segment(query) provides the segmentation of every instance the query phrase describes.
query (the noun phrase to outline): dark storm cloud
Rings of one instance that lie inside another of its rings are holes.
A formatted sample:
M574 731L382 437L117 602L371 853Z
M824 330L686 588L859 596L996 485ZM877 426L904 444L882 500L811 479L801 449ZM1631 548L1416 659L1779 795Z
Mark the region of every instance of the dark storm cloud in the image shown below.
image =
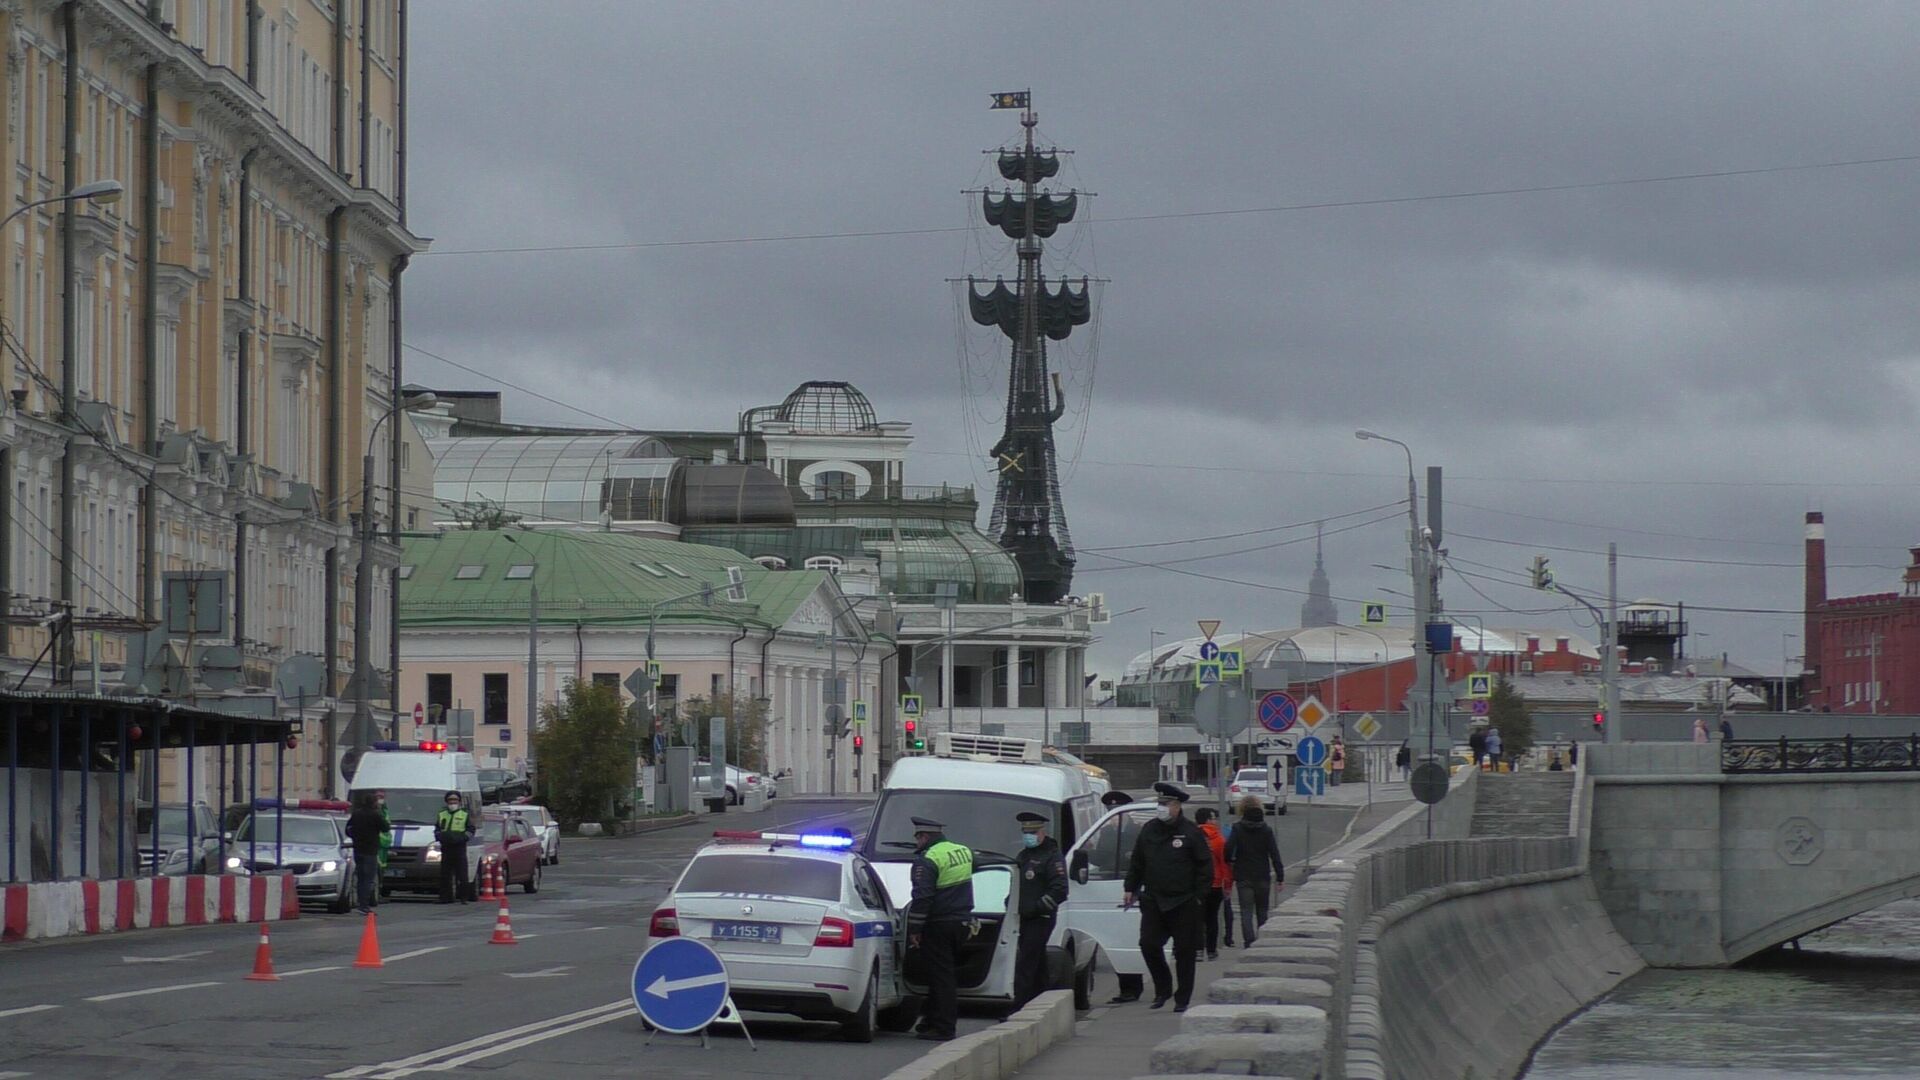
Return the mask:
M443 251L948 227L973 223L960 189L984 182L982 150L1017 134L1013 114L985 110L988 91L1033 85L1045 136L1077 150L1067 181L1100 192L1072 270L1108 276L1091 416L1078 418L1090 369L1069 364L1076 424L1061 447L1081 460L1067 491L1076 539L1086 548L1246 529L1340 513L1400 496L1404 461L1394 448L1353 441L1354 426L1379 426L1448 468L1457 501L1447 518L1451 529L1531 544L1756 563L1797 561L1800 513L1824 506L1836 550L1877 566L1901 565L1913 527L1910 457L1920 325L1911 315L1920 268L1914 163L1270 214L1123 222L1144 215L1570 184L1913 154L1915 12L1908 4L1044 5L489 3L426 0L413 6L412 222ZM995 436L1003 342L969 326L963 363L950 278L1005 258L992 237L944 234L803 242L420 258L408 280L410 341L639 427L722 426L808 377L849 378L919 436L914 480L988 480L972 453ZM1153 609L1112 628L1105 666L1160 628L1184 635L1198 614L1252 627L1292 624L1300 596L1116 564L1088 554L1080 584ZM1791 609L1799 596L1795 569L1627 560L1621 589L1713 606ZM1402 585L1370 564L1402 565L1403 526L1387 523L1328 539L1336 592L1353 599ZM1732 613L1696 617L1705 645L1765 668L1796 618ZM1295 544L1180 567L1262 586L1305 587L1313 545ZM1454 609L1551 607L1512 585L1448 579ZM1455 555L1517 570L1532 550L1460 538ZM1605 581L1597 556L1555 552L1567 580ZM1840 570L1835 589L1891 588L1892 570ZM474 378L411 355L411 377L473 386ZM556 406L509 395L514 415L578 422ZM1250 545L1230 541L1135 554L1165 560Z

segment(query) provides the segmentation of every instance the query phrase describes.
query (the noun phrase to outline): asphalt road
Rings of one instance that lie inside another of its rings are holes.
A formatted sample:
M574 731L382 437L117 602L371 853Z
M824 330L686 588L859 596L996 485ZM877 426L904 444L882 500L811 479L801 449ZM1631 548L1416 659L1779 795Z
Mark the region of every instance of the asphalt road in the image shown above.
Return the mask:
M533 1068L564 1077L632 1077L638 1063L673 1077L878 1077L915 1058L930 1044L882 1032L871 1045L847 1045L832 1026L749 1019L758 1051L735 1033L716 1033L708 1050L695 1037L649 1036L634 1013L630 971L644 944L648 916L713 826L768 829L793 825L864 827L871 804L783 799L771 809L625 839L565 840L560 865L548 869L539 895L511 894L516 947L489 946L496 905L452 907L400 900L382 905L378 921L385 967L364 971L352 967L363 920L306 911L299 920L272 927L273 957L281 982L247 982L259 931L250 925L179 928L8 948L0 952L0 1077L196 1078L394 1078L434 1072L527 1075ZM1306 822L1312 819L1316 850L1338 839L1352 808L1298 807L1275 822L1289 863L1304 851ZM991 1016L962 1016L962 1032L992 1024Z

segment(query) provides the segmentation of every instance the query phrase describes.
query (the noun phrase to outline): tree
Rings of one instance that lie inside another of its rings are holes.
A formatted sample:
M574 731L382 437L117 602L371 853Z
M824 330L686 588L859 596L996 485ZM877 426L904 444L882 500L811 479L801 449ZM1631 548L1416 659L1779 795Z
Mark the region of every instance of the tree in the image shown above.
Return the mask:
M727 717L727 763L749 771L767 773L767 737L769 725L769 705L767 700L719 692L709 697L693 697L679 703L678 712L683 721L690 722L694 745L704 752L706 748L709 718L719 716ZM688 723L668 725L685 731Z
M1518 756L1526 754L1534 743L1535 731L1531 710L1523 693L1519 691L1504 677L1498 677L1495 682L1488 712L1490 726L1500 729L1503 754Z
M522 520L522 515L508 510L502 505L482 497L476 500L454 505L452 511L458 527L465 530L480 531L484 530L497 531Z
M569 681L560 702L542 707L543 726L531 736L549 806L565 827L603 819L613 813L616 801L630 798L635 776L634 747L637 732L615 688Z

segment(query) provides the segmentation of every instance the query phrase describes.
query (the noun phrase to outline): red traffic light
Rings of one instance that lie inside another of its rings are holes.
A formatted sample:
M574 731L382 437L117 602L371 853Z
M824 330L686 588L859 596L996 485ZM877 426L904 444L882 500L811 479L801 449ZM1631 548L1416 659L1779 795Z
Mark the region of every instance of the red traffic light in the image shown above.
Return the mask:
M856 734L853 738L853 748L856 753L860 753L863 749L864 743L864 736Z
M1602 729L1605 721L1605 713L1602 711L1596 711L1593 716L1593 725L1596 730Z
M914 734L917 724L916 720L910 718L904 719L904 730L910 736Z

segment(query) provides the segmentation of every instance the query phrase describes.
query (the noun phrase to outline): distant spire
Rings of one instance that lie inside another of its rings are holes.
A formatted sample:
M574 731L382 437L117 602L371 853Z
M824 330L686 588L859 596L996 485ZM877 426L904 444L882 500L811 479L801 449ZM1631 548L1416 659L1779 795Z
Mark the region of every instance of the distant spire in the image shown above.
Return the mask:
M1331 596L1330 581L1324 567L1322 536L1323 523L1316 523L1316 559L1309 585L1309 597L1301 606L1300 625L1304 628L1311 628L1338 625L1337 608Z

